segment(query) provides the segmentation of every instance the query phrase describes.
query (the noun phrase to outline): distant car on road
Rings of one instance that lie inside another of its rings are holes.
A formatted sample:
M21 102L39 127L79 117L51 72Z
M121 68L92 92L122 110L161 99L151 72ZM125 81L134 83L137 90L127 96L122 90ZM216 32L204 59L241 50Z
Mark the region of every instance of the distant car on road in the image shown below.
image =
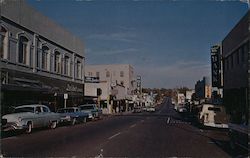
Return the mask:
M62 108L57 110L57 114L58 112L61 118L60 121L63 123L70 123L72 125L76 124L78 122L86 122L87 119L89 115L87 113L80 111L81 110L77 107L68 107L66 108Z
M155 107L149 106L151 107L147 107L146 110L148 112L155 112Z
M24 105L16 107L15 106L14 113L13 113L2 116L2 121L6 123L2 126L3 131L20 130L25 130L26 133L31 133L33 128L44 127L48 126L53 129L56 128L58 121L59 123L60 118L59 114L50 111L50 110L47 106L38 104L35 104L31 105Z
M207 126L219 128L228 128L229 118L230 117L226 114L225 109L223 106L219 105L207 104L203 104L201 112L199 114L199 119L201 124L205 126Z
M177 110L179 113L183 113L187 112L187 109L185 107L181 106L177 108Z
M98 108L96 104L83 104L85 105L80 105L80 107L79 105L80 111L85 112L88 114L88 119L91 119L92 120L96 118L101 118L102 114L102 110Z
M140 107L134 107L133 112L134 113L141 113L142 112L142 108Z

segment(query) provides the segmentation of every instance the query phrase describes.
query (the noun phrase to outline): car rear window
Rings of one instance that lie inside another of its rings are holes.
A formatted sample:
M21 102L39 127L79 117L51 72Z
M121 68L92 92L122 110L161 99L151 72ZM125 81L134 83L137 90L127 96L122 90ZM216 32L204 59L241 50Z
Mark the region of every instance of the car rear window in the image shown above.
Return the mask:
M84 110L93 109L93 106L91 105L89 106L81 106L81 110Z
M66 112L70 113L74 112L74 109L66 109Z

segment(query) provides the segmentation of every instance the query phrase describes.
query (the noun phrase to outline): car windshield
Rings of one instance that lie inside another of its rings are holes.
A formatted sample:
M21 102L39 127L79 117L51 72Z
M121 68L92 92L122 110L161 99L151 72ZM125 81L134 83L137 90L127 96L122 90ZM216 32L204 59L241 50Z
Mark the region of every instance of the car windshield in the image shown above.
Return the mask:
M75 112L73 108L69 109L65 109L66 112L70 113Z
M220 112L222 110L220 108L210 107L207 109L210 111Z
M21 108L16 108L14 109L14 113L19 113L26 112L30 112L34 113L34 107L23 107Z
M60 109L56 111L59 113L64 113L64 109Z

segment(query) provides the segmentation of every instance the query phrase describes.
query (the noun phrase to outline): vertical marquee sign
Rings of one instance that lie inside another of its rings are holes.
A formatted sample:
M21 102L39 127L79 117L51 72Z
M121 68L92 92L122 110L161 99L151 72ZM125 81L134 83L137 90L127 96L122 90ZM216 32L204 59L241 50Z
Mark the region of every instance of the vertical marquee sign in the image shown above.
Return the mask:
M137 76L137 94L140 94L141 88L141 76Z
M216 45L211 47L211 66L212 82L212 86L215 87L221 88L222 87L221 78L221 63L220 46L218 45Z

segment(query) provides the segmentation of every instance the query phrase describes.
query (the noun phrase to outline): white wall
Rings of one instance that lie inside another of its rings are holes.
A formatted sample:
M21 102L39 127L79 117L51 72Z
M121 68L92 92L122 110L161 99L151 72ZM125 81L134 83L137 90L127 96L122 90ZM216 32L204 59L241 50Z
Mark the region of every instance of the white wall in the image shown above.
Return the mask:
M185 98L184 94L180 93L177 94L178 98L178 102L176 103L181 104L185 102Z
M119 86L118 85L116 86L112 89L112 94L116 96L116 100L121 100L126 98L125 87Z
M191 91L186 91L186 99L191 100L192 99L192 95L196 92L193 90L189 90Z

